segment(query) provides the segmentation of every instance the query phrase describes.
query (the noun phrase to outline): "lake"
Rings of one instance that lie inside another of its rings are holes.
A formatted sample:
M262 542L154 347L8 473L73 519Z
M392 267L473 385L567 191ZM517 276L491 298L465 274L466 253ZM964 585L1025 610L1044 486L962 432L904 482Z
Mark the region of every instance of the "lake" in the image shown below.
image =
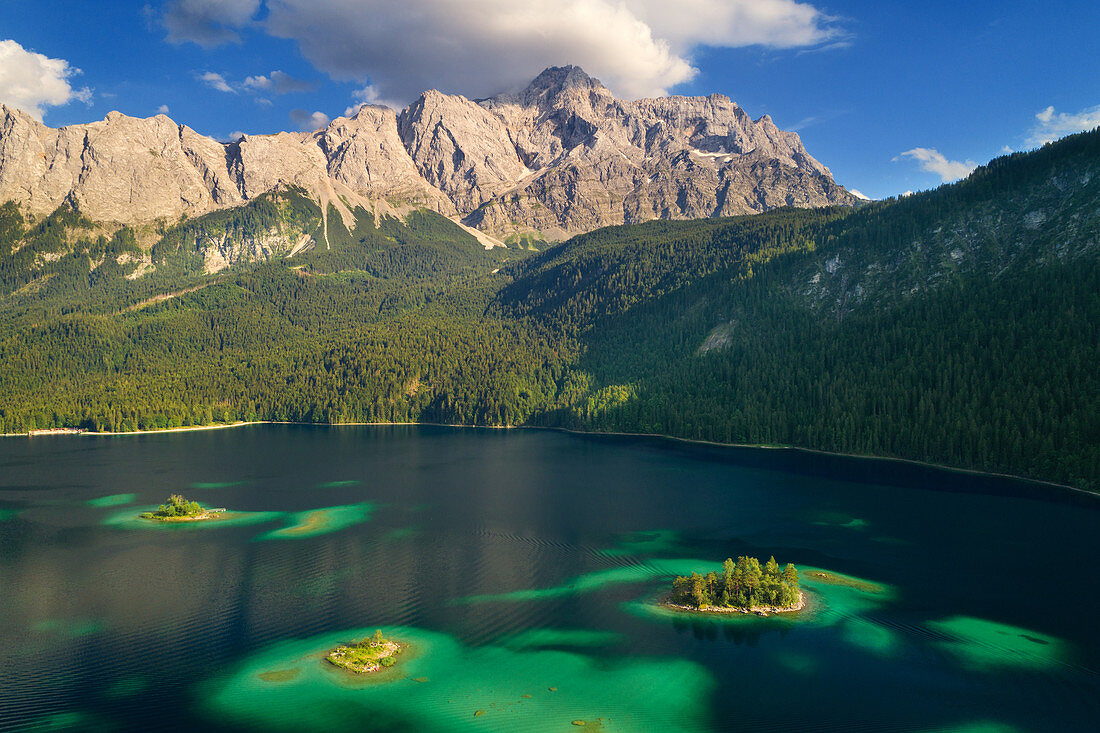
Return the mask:
M321 427L260 425L229 430L109 437L0 438L0 729L164 730L729 730L1050 731L1095 730L1100 717L1100 596L1093 564L1100 555L1100 501L1051 487L900 464L760 449L719 449L656 439L580 436L548 431L410 427ZM669 612L654 605L675 574L715 569L723 559L744 554L797 564L811 605L796 616L710 618ZM385 680L350 676L321 661L328 648L381 630L412 645L408 654ZM220 523L166 526L133 519L172 493L240 513Z

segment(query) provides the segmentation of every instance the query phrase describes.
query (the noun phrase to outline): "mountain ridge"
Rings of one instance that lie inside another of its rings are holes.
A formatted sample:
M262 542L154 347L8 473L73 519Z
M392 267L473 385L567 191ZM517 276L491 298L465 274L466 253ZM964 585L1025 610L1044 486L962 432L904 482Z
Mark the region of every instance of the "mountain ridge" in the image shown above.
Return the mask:
M997 158L954 185L856 208L784 209L757 215L608 227L537 252L521 247L487 249L445 217L422 209L400 220L357 209L353 228L326 225L320 208L299 189L271 194L170 227L149 253L138 248L131 228L106 235L66 206L41 221L27 221L10 202L0 209L0 432L71 426L119 431L261 419L312 422L433 422L490 425L536 425L666 435L725 443L783 445L862 455L889 456L1050 480L1094 490L1100 469L1100 248L1100 128L1027 152Z
M131 225L173 221L248 202L279 187L301 187L326 211L331 202L348 223L355 207L398 216L418 208L430 209L494 236L525 235L553 241L602 226L658 219L687 219L760 212L786 205L805 207L856 203L856 197L834 182L828 169L809 154L796 133L779 130L767 115L754 121L728 97L667 97L623 102L577 66L547 68L521 92L474 100L429 89L402 111L368 104L316 131L244 136L233 142L219 142L163 115L140 119L112 111L102 120L52 129L21 111L0 104L0 202L15 201L30 215L46 215L65 203L91 220Z

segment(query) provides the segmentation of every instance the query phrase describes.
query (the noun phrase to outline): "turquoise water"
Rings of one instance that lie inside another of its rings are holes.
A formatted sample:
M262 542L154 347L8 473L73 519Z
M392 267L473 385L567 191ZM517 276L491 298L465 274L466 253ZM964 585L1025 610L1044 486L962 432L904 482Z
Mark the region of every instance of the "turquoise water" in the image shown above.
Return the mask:
M816 458L779 451L716 450L654 440L582 437L546 432L400 427L324 428L257 426L233 430L110 438L83 436L3 441L0 452L0 730L148 730L150 719L166 730L747 730L1034 731L1094 729L1100 714L1100 595L1086 570L1100 550L1098 503L1058 494L1043 500L1035 486L866 461ZM718 568L722 559L743 553L798 565L808 606L795 614L713 616L671 611L656 605L673 575ZM374 677L353 676L322 661L329 648L382 630L410 645L398 665ZM174 492L230 511L214 523L163 525L135 518ZM1055 603L1027 585L1039 577Z

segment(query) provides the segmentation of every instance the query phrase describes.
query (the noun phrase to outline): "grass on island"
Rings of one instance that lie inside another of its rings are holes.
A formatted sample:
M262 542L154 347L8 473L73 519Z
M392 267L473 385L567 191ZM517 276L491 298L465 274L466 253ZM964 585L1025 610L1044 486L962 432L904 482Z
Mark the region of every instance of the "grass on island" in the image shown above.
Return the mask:
M765 614L800 610L805 603L800 590L798 572L792 563L781 569L773 556L762 566L757 558L742 556L735 562L731 559L725 560L721 573L711 572L704 576L694 571L690 576L675 577L667 603L674 608L711 612L735 612Z
M380 628L370 637L348 645L339 645L325 657L328 662L343 669L359 674L370 674L395 665L397 655L403 651L404 646L395 641L385 638Z
M225 509L207 509L197 502L187 500L182 495L174 494L168 498L167 503L160 505L154 512L142 512L139 516L143 519L168 522L193 521L201 521L211 519L218 515L224 513Z

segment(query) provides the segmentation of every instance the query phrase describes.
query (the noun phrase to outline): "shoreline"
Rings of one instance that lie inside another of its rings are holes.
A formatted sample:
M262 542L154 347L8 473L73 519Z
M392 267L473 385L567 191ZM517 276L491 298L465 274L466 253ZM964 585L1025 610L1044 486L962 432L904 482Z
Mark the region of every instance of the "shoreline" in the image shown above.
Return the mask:
M748 608L734 607L709 606L705 608L701 608L676 604L664 600L659 602L660 606L678 611L705 614L732 614L755 615L764 617L786 613L791 613L803 610L807 605L805 592L800 590L798 602L792 606L784 608L772 606L753 606Z
M1069 491L1094 498L1100 498L1100 492L1093 491L1051 481L1013 474L984 471L913 459L823 450L791 445L728 443L656 433L636 433L612 431L595 431L549 426L519 425L480 425L428 422L351 422L337 423L257 420L230 423L128 431L84 431L77 433L32 434L28 433L0 433L1 437L110 436L152 435L168 433L207 431L258 425L286 425L324 427L414 426L508 430L544 430L584 436L605 437L649 438L710 447L788 451L817 455L872 461L885 461L973 476L1012 480Z
M172 523L195 522L214 520L222 513L204 512L203 514L190 516L166 517L159 517L155 516L151 517L138 517L147 521L165 523Z
M371 644L369 649L377 649L380 655L367 663L361 664L347 659L348 653L356 651L356 647L352 645L342 644L331 650L325 657L325 661L335 667L357 675L366 675L375 674L396 666L396 657L407 649L408 645L391 640L386 640L380 644ZM386 657L391 658L395 661L388 666L382 664L381 660Z

